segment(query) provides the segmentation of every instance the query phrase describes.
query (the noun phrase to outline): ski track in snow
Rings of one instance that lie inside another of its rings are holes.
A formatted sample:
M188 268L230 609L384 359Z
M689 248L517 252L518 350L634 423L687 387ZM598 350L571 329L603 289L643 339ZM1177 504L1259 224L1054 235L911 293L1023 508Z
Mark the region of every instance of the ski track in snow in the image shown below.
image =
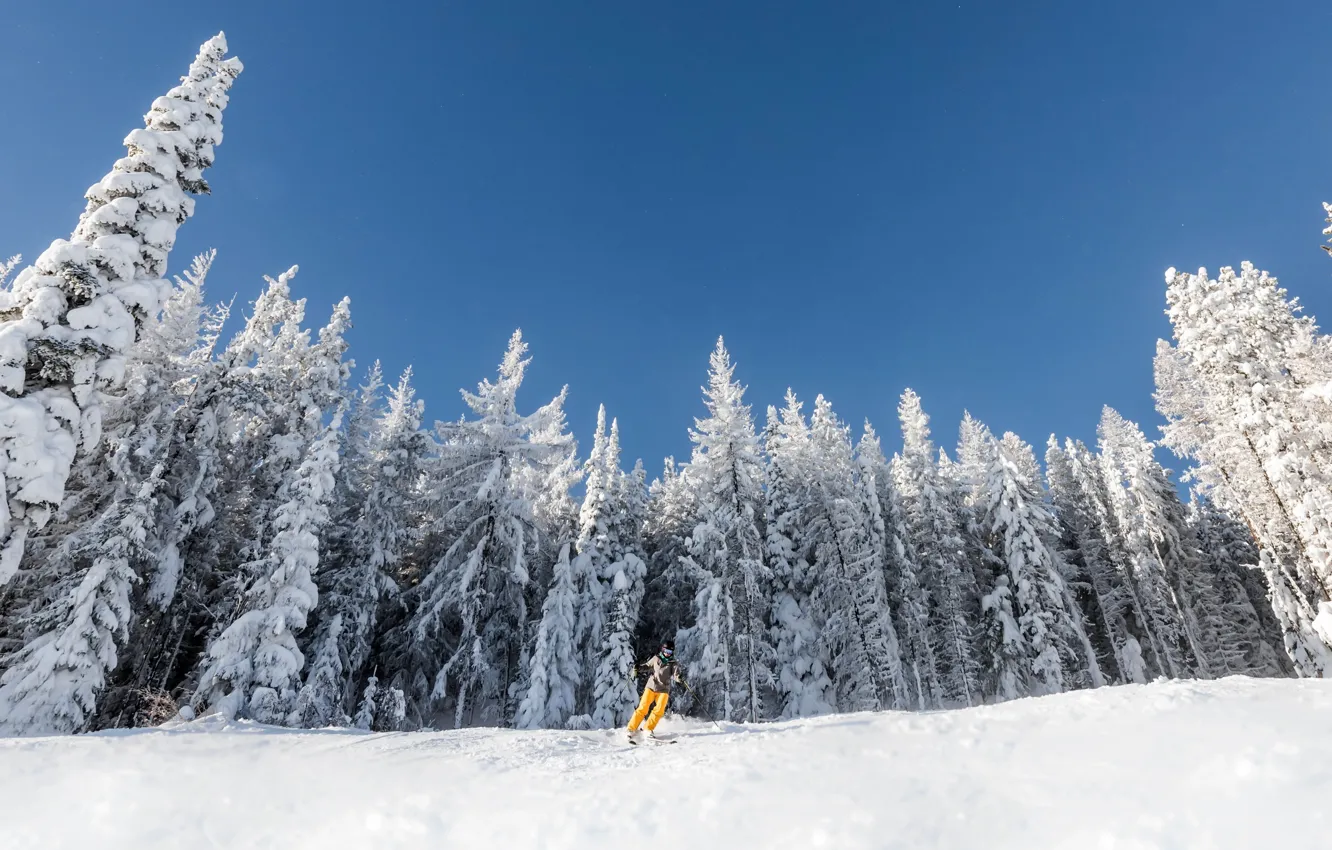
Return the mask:
M1122 850L1330 846L1327 802L1332 780L1332 682L1231 679L1216 682L1175 682L1108 688L961 711L846 715L745 727L667 719L661 731L680 735L678 746L628 746L621 731L579 732L478 729L431 733L370 734L343 730L304 732L238 724L219 730L206 719L173 729L120 731L74 737L0 740L0 848L284 848L562 848L596 850L657 846L704 848L1064 848Z

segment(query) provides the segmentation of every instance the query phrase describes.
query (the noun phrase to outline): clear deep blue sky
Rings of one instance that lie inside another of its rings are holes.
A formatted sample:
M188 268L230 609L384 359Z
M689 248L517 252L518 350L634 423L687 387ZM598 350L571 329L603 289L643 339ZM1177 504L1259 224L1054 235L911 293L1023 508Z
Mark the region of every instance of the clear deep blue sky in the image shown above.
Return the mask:
M851 423L869 416L896 447L895 400L906 385L921 393L941 441L951 445L964 406L998 431L1013 430L1040 446L1051 431L1090 439L1104 402L1155 430L1150 363L1155 339L1165 334L1162 270L1256 261L1332 322L1332 262L1319 250L1322 200L1332 200L1332 93L1327 60L1332 2L1081 3L495 2L42 2L8 3L0 23L0 253L35 254L76 223L83 191L121 154L120 139L187 67L199 43L221 28L246 66L228 110L209 197L182 231L172 269L209 245L219 249L210 291L252 301L264 275L301 264L296 286L318 324L341 294L353 297L353 355L363 367L378 356L391 374L413 363L430 418L453 419L463 410L456 390L493 373L512 328L522 326L534 356L524 400L530 409L568 382L570 422L586 448L599 401L621 420L627 459L642 455L654 474L663 454L685 455L712 342L724 333L759 419L789 385L809 401L821 391Z

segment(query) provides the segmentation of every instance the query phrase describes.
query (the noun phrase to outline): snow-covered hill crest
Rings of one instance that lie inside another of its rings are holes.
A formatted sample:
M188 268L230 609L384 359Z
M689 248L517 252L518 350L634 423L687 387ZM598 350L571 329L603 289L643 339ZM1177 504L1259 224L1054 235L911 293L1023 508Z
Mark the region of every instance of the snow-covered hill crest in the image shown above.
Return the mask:
M423 848L567 848L581 850L662 846L717 848L1233 848L1322 846L1329 835L1326 802L1332 786L1332 685L1326 682L1234 679L1098 689L956 712L857 714L723 729L676 720L662 726L681 734L679 746L626 747L619 733L477 729L435 733L300 732L242 724L219 729L205 720L173 729L117 732L73 737L0 740L0 845L9 848Z

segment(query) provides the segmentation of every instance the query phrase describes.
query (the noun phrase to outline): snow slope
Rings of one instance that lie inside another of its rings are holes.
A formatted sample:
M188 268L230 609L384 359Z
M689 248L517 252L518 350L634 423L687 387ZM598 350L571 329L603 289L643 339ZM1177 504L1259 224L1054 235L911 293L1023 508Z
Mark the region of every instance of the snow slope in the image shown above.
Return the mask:
M850 715L751 727L664 722L681 735L678 745L625 746L618 733L486 730L378 735L343 731L297 732L242 725L218 730L206 720L175 729L0 741L0 848L432 848L731 848L1071 848L1086 849L1330 847L1328 804L1332 778L1332 682L1235 679L1099 689L970 710L927 714Z

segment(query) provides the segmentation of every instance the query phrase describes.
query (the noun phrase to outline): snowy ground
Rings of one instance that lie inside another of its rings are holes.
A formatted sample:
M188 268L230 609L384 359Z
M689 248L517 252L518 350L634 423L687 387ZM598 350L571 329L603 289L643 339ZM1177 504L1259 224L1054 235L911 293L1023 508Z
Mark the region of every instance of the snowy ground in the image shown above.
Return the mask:
M657 848L1002 848L1098 849L1332 847L1328 810L1332 781L1332 682L1229 680L1104 689L972 710L919 715L856 715L751 727L662 723L682 734L677 745L626 746L618 733L479 731L378 735L335 731L302 733L243 726L211 731L203 721L186 728L0 742L0 848L432 848L576 848L582 850Z

